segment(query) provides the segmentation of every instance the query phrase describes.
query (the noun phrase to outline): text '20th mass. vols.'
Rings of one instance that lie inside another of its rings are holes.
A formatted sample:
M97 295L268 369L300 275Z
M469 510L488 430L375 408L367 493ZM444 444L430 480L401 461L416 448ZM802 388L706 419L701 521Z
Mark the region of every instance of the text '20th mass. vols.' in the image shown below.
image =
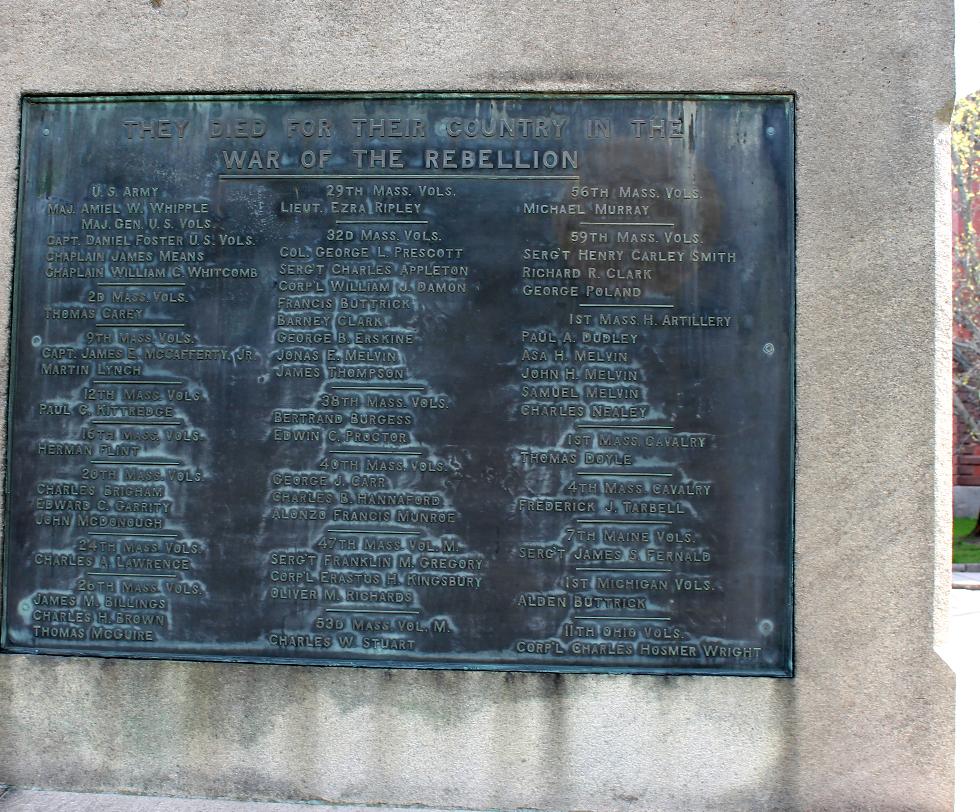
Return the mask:
M386 666L778 675L792 671L793 281L793 106L789 97L426 95L27 97L24 102L16 255L5 551L3 647L7 651Z

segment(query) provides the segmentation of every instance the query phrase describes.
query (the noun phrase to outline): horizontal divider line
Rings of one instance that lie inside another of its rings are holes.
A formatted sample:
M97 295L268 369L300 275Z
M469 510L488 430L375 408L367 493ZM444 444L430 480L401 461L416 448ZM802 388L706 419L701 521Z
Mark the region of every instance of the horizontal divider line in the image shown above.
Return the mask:
M337 224L351 225L368 224L402 224L425 225L430 222L427 220L408 220L386 219L371 219L357 220L351 219L349 220L336 220Z
M291 173L269 174L234 174L224 173L218 175L218 180L296 180L367 179L371 180L384 179L453 179L488 180L580 180L580 175L548 175L542 174L508 175L492 175L472 173L399 173L375 174L343 174L325 173L315 174Z
M178 426L182 425L182 421L177 420L171 421L142 421L110 420L93 420L89 421L94 425L124 425L147 426Z
M127 379L96 379L91 383L101 385L110 385L114 384L129 385L178 385L184 382L177 380L153 380L139 379L135 380Z
M573 568L577 571L628 572L653 573L668 573L672 570L666 569L645 568L627 567L597 567L582 566Z
M637 477L650 477L669 478L674 475L670 473L636 472L618 471L577 471L575 476L614 476Z
M147 532L141 533L131 533L108 531L93 531L87 533L87 535L100 536L127 537L140 537L163 538L169 538L176 539L180 537L178 533L151 533Z
M641 520L590 519L575 519L575 522L583 524L614 524L637 525L671 525L673 521Z
M340 529L327 528L325 532L330 533L346 533L361 534L384 535L411 535L416 536L421 535L421 531L415 530L404 531L388 530L376 530L360 528L338 528Z
M577 225L590 226L630 226L653 227L674 227L675 224L667 222L620 222L598 221L580 221Z
M584 308L646 308L669 309L675 308L673 304L648 304L642 303L622 304L608 303L610 304L588 303L583 303L579 302L578 306Z
M424 453L420 450L408 450L404 451L384 450L358 449L328 449L325 453L332 454L350 454L383 455L400 455L419 456Z
M321 610L328 613L356 613L379 614L389 614L418 615L422 614L420 610L394 610L353 607L351 608L329 608Z
M114 460L92 459L87 462L92 465L132 465L155 466L176 466L186 464L182 461L170 460L160 461L124 460L118 461Z
M175 578L178 576L174 573L142 573L91 571L86 574L92 576L123 577L148 578Z
M338 385L331 385L329 389L337 391L425 391L426 386L360 386L352 385L348 386Z
M620 424L608 423L583 422L575 424L576 428L616 428L646 430L673 430L674 426L667 425L645 424Z

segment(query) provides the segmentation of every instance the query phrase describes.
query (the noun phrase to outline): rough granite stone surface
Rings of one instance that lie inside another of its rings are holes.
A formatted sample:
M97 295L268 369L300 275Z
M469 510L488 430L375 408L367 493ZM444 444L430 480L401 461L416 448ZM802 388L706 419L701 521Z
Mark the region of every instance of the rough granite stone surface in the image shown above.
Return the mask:
M797 674L794 679L594 676L411 671L139 661L0 655L0 783L23 787L351 803L580 810L949 809L952 804L953 676L935 649L948 587L949 474L948 217L946 129L952 101L952 0L880 0L874 4L825 0L480 2L410 2L122 0L77 3L1 0L0 21L0 333L8 328L20 93L278 90L471 90L792 92L797 98L798 439L796 569Z
M305 803L248 802L229 800L139 796L115 794L92 794L37 790L13 790L5 795L0 786L0 812L102 812L467 812L460 810L396 806L318 804L313 807Z
M339 805L321 802L284 803L265 801L248 801L206 798L185 798L157 796L129 795L113 793L89 793L43 790L9 789L0 784L0 812L122 812L312 812L423 812L473 812L459 807L452 809L438 809L434 807L346 804ZM494 812L509 812L501 809Z

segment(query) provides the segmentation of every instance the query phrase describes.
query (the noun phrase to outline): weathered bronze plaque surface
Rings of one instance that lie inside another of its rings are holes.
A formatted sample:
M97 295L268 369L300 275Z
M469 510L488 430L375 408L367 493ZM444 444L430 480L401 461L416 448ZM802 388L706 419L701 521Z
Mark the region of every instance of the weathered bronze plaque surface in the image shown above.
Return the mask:
M30 97L24 100L9 417L3 644L7 651L417 667L786 675L792 670L793 286L793 107L789 97L361 96Z

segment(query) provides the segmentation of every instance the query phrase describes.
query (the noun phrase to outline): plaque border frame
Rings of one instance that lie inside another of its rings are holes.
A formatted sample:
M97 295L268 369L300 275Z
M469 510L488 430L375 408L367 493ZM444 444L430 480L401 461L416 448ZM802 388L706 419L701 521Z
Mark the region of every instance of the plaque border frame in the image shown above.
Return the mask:
M714 677L795 679L796 673L795 537L796 481L798 467L797 426L797 269L798 261L797 120L797 94L793 92L756 93L752 92L614 91L448 91L444 90L299 92L272 90L232 92L106 92L48 93L37 91L20 93L17 143L16 190L9 308L7 390L5 408L2 537L0 541L0 657L6 654L80 658L295 666L423 670L476 672L603 675ZM787 219L788 223L788 370L788 448L790 476L787 483L788 518L784 543L786 556L785 601L788 629L785 667L744 672L710 668L691 669L625 666L556 665L438 661L371 660L334 658L330 659L115 651L104 653L67 647L55 650L8 644L6 601L9 585L7 540L12 495L10 490L12 415L17 364L16 337L21 317L16 305L20 288L21 237L24 226L22 215L26 183L24 177L25 123L29 104L123 103L127 102L327 100L356 99L549 99L625 99L782 102L786 107L788 127Z

